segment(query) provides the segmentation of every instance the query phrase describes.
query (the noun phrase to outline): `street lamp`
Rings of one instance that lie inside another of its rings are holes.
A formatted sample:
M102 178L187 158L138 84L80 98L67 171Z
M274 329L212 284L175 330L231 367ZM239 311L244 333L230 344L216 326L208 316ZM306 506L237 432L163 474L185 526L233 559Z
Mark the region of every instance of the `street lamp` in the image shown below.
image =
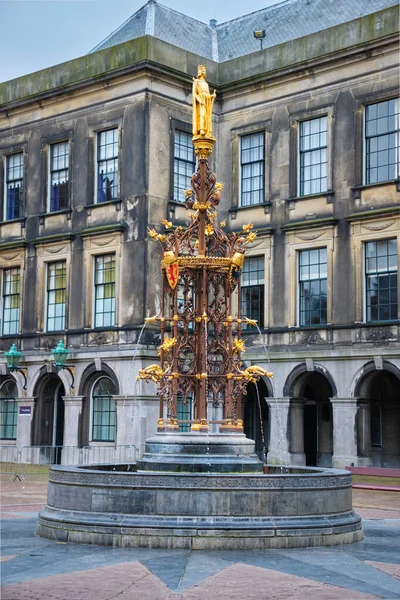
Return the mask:
M261 42L261 49L263 49L263 40L266 36L266 31L263 29L259 30L252 31L255 39L259 39Z
M27 382L26 374L25 370L21 369L18 365L19 362L22 357L22 352L19 352L14 342L10 347L9 351L4 353L9 371L12 373L16 371L22 374L24 379L24 383L23 390L24 396L26 396Z
M69 349L65 347L62 340L59 340L58 345L50 351L54 359L54 363L58 370L62 370L62 369L66 370L70 373L72 378L71 389L71 394L74 395L74 374L72 369L65 364L66 358L69 353Z

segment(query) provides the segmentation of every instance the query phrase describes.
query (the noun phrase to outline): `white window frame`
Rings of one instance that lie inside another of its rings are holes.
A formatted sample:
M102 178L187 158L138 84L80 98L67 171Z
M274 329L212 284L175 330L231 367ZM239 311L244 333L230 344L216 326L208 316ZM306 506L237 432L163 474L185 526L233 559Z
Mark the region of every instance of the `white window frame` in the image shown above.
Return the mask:
M7 177L8 161L10 157L15 155L22 154L22 213L24 208L24 201L25 169L25 155L22 149L21 150L7 154L4 155L3 170L4 177L3 196L4 200L3 207L3 222L10 222L16 219L7 219L7 206L8 202L7 183ZM17 219L22 218L22 214L19 218L18 216Z
M108 131L117 130L118 146L118 156L117 160L118 168L118 199L112 200L117 202L120 198L120 163L121 141L120 129L119 125L115 124L104 129L95 130L93 131L95 143L94 144L94 170L95 176L94 195L94 199L93 204L100 205L108 203L106 202L98 202L98 146L99 134L104 133Z
M44 284L45 300L44 329L44 331L50 333L55 333L65 331L67 328L67 303L68 281L68 264L67 259L63 258L59 260L50 261L46 261L45 266L45 280ZM59 263L64 261L65 265L65 276L66 280L65 285L66 299L65 304L64 327L62 330L49 330L48 327L48 284L49 266L56 263Z
M105 329L109 328L111 329L117 326L117 276L117 255L116 251L104 252L105 251L93 254L92 263L92 312L93 318L92 323L93 329ZM114 324L107 326L96 326L96 262L98 258L105 256L110 256L114 256L115 268L115 279L114 284L115 288L114 303Z
M306 198L309 196L323 195L327 193L329 189L329 173L330 165L329 167L330 159L329 149L330 139L329 113L322 113L324 114L319 114L302 119L298 121L297 150L297 196L301 198ZM301 194L301 162L300 158L301 152L300 148L301 132L302 124L326 117L327 121L327 131L326 154L326 167L327 173L326 177L327 181L326 190L314 193L306 194Z
M379 104L390 100L397 99L399 109L400 111L400 96L393 98L387 98L376 100L372 102L368 102L363 103L362 108L363 115L362 116L363 129L362 132L362 144L363 148L362 155L362 179L363 185L384 185L388 181L393 181L391 180L386 180L378 182L367 184L367 163L366 122L366 110L367 106L371 106ZM396 156L398 166L398 170L397 174L396 179L400 177L399 157ZM399 151L398 145L396 148L396 155ZM400 136L400 131L398 135Z
M21 330L21 324L22 302L22 278L23 270L20 265L14 265L10 266L6 266L1 270L0 285L1 285L0 292L0 336L7 336L18 335ZM4 332L4 297L3 293L4 287L4 279L5 271L13 270L14 269L19 269L20 275L20 289L19 294L20 298L19 303L19 316L17 332L16 333L6 334Z
M101 379L106 378L110 380L113 384L115 386L114 382L110 376L103 372L93 382L91 386L90 393L89 430L89 437L88 435L89 442L93 443L94 446L99 446L104 445L115 446L117 439L117 425L118 427L117 418L117 409L116 412L116 416L115 437L114 441L93 440L93 391L95 386Z
M68 182L70 182L70 170L71 150L70 146L69 139L65 139L54 142L48 144L47 167L47 200L46 205L47 213L52 214L57 214L61 210L66 210L64 209L60 209L56 211L51 211L51 165L51 148L57 144L66 143L68 148ZM70 196L70 188L67 195Z
M238 169L239 178L238 185L238 208L254 209L263 205L266 201L267 175L267 162L266 158L267 140L267 133L264 127L260 129L245 131L239 134L238 162L239 160ZM256 161L258 162L262 162L264 167L263 171L263 187L262 202L253 204L245 205L242 204L242 170L243 166L241 161L242 159L242 144L243 138L253 136L263 134L264 149L262 161Z

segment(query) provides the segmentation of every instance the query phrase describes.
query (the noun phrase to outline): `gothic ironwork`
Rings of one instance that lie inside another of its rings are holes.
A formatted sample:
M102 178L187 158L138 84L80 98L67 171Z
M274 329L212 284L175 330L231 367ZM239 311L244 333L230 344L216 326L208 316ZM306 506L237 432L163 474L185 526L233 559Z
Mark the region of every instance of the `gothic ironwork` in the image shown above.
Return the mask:
M257 238L252 224L243 225L242 232L224 232L225 222L218 222L217 211L223 187L207 164L216 139L211 136L211 125L204 129L198 127L197 108L193 113L193 142L198 160L198 167L191 180L191 189L185 191L186 205L191 221L187 228L173 226L171 222L163 219L164 233L150 229L148 234L162 245L163 296L160 315L149 318L146 322L159 322L161 331L161 343L159 347L160 363L140 370L138 378L151 380L157 383L160 397L160 416L157 430L178 430L177 410L178 396L184 404L194 399L194 417L191 431L208 431L207 402L223 408L223 421L219 432L243 431L240 402L248 383L257 381L260 376L273 376L256 365L243 369L241 355L245 350L242 334L242 325L256 322L240 315L240 275L247 246ZM210 112L207 123L211 120L212 99L206 107ZM167 421L164 420L164 401L167 407ZM205 76L205 68L201 68L202 82ZM234 303L234 294L238 295Z

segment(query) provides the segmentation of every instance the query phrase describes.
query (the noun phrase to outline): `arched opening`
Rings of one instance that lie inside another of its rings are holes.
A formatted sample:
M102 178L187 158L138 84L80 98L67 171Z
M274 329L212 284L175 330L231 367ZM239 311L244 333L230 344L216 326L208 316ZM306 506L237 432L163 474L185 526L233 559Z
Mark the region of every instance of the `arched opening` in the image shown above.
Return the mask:
M102 371L97 371L94 365L90 365L85 371L81 381L80 393L83 397L82 414L82 419L80 435L81 446L88 446L91 442L102 443L115 442L117 425L115 395L118 395L119 391L118 381L113 371L106 364L102 364Z
M335 394L332 385L327 376L320 371L303 371L293 381L291 388L290 419L290 449L293 464L304 464L308 466L332 466L333 446L333 423L332 406L330 400Z
M366 373L357 387L358 404L357 423L357 449L361 464L371 465L379 467L400 467L400 377L394 372L387 370L377 370L373 369Z
M265 463L269 445L269 408L266 399L270 394L267 386L264 380L260 379L256 384L249 384L247 390L247 394L243 396L242 401L243 423L245 436L255 441L255 451L261 460Z
M51 458L52 462L59 463L61 460L61 452L63 444L64 432L64 404L63 397L65 393L64 385L56 373L49 373L41 377L37 384L35 394L37 398L34 411L33 422L33 446L50 446L55 448L54 454Z

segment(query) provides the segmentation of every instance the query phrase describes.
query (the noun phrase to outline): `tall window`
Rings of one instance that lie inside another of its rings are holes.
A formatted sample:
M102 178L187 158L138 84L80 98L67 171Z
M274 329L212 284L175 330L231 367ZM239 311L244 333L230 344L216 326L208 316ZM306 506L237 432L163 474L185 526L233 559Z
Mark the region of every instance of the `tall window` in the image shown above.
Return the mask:
M185 196L184 191L191 187L191 177L195 170L196 164L193 144L191 134L177 130L175 131L174 146L174 200L185 202Z
M299 162L300 166L300 196L320 193L327 191L327 116L301 122L300 127L299 152L300 152Z
M50 145L50 212L54 212L68 207L69 203L69 196L68 192L69 180L69 145L67 141L65 142L58 143Z
M2 300L3 310L3 320L2 335L10 335L18 333L19 329L20 313L20 268L13 268L3 270Z
M258 257L250 257L245 260L241 280L241 308L242 318L256 319L260 328L264 326L264 256Z
M16 384L12 381L7 381L0 387L0 439L4 439L9 440L16 439L17 435L17 404L16 400L18 393Z
M366 288L366 321L380 321L393 320L397 319L398 306L397 293L397 243L396 239L390 239L365 243L365 266Z
M177 401L177 417L178 421L183 420L192 420L192 398L190 395L187 399L186 404L183 400L182 396L178 394ZM182 423L178 425L181 432L186 432L190 431L190 423Z
M299 251L299 316L300 326L323 324L327 323L327 248L320 248L318 249Z
M386 101L366 106L365 112L366 174L365 180L366 184L381 182L396 179L399 175L399 164L400 136L399 113L399 98Z
M23 152L6 157L6 195L5 220L10 220L20 218L22 217L23 191Z
M47 271L47 331L59 331L65 329L66 288L66 262L64 261L57 262L48 264Z
M115 255L111 254L109 255L97 256L95 259L95 327L101 327L114 326L115 322Z
M99 203L118 199L118 128L97 133L97 202Z
M242 207L260 204L264 202L264 195L265 147L265 136L263 132L242 136L241 139L240 164L241 168L241 195L240 204Z
M92 396L92 441L115 441L116 433L116 403L112 396L116 393L115 384L107 377L102 377L93 385Z

